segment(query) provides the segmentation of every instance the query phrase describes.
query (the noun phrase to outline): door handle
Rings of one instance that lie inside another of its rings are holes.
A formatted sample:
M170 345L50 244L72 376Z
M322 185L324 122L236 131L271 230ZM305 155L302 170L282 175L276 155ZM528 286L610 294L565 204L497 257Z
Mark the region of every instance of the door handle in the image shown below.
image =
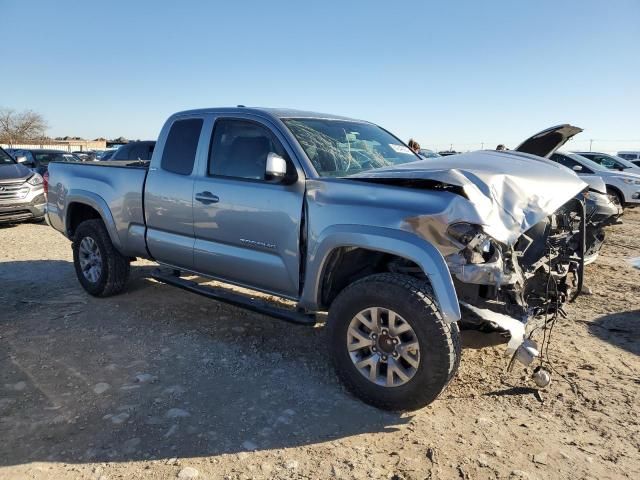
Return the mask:
M219 202L219 196L215 195L208 191L204 191L196 194L195 197L196 200L206 205Z

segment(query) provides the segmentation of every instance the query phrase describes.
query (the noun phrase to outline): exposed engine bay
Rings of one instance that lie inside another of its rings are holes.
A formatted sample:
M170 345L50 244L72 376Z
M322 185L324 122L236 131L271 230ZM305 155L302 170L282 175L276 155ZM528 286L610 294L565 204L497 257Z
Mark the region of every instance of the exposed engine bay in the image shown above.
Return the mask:
M584 203L578 198L572 199L556 211L524 232L511 247L491 240L467 224L458 224L450 226L450 233L466 246L459 253L450 255L446 258L451 270L460 300L466 311L459 325L464 330L467 346L483 347L507 342L506 354L517 360L526 365L530 365L551 340L545 333L550 323L551 329L558 315L566 317L562 305L575 299L582 289L583 279L587 217ZM540 368L534 372L534 379L541 387L548 383L550 373ZM541 348L531 339L531 335L537 327L546 329Z
M576 296L581 288L584 251L585 227L585 213L583 203L576 199L572 199L562 207L523 233L514 245L508 246L491 239L469 224L459 223L449 227L449 234L465 246L460 252L446 257L460 300L473 305L509 315L525 323L531 318L544 314L561 311L563 304Z

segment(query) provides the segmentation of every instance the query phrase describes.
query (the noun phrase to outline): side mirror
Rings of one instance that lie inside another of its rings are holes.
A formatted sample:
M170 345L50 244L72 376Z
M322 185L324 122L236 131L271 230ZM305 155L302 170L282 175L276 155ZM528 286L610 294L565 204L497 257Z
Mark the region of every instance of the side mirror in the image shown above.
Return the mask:
M583 169L584 168L580 165L575 165L574 167L573 165L573 170L577 172L581 172Z
M29 161L27 157L25 156L19 156L17 157L16 158L16 162L22 164L27 167L31 168L35 166L33 162Z
M274 152L270 152L267 156L266 162L265 175L266 180L282 180L286 176L287 170L287 164L286 160Z

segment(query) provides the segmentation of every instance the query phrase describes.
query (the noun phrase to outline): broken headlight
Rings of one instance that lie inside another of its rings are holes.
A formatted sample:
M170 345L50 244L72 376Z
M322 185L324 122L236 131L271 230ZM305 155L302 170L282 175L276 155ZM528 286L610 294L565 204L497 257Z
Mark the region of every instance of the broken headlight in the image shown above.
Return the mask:
M494 249L491 238L483 232L481 226L464 222L461 222L450 225L447 230L447 235L457 243L464 247L461 252L469 263L483 263L489 260L492 256Z

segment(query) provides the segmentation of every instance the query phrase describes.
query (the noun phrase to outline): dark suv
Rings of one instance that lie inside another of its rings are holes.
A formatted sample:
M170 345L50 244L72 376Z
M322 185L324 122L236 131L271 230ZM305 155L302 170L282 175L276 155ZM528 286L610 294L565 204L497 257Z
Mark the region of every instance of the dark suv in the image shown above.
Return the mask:
M109 160L122 161L150 160L152 156L156 141L134 141L120 147Z

